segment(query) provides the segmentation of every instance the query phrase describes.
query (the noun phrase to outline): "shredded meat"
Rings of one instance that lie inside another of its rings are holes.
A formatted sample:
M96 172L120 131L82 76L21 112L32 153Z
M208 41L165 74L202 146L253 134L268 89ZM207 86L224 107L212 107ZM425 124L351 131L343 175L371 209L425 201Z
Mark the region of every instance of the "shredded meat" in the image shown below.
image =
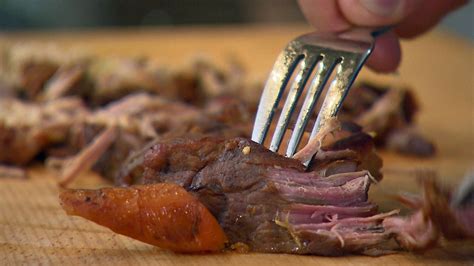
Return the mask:
M375 136L375 142L379 145L400 153L426 157L434 155L435 151L434 144L421 135L414 127L414 118L419 106L412 91L402 87L379 87L366 83L362 83L355 86L351 89L346 101L343 104L340 117L345 121L353 121L362 126L365 132L372 132Z
M27 103L16 99L8 98L0 98L0 151L0 163L6 163L18 165L24 165L30 162L34 157L47 148L53 145L65 142L70 128L75 122L86 117L87 111L80 100L72 98L64 98L45 104Z

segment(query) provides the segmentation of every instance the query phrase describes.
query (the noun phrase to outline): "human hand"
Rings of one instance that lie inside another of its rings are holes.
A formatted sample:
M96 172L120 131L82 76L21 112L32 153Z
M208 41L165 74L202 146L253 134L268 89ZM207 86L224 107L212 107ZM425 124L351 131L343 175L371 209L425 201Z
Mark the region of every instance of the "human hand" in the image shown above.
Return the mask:
M390 72L396 70L401 60L401 52L399 38L409 38L417 36L427 31L441 20L445 15L468 2L468 0L298 0L301 10L311 25L315 27L317 31L328 32L344 31L354 26L362 26L377 27L391 25L395 25L395 29L380 36L376 39L374 51L368 60L367 65L376 71L383 72Z

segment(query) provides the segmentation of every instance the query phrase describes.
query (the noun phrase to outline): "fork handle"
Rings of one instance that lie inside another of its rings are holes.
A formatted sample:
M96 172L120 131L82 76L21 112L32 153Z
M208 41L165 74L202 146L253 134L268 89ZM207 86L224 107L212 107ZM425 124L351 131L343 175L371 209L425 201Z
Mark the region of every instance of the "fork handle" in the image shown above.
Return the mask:
M389 25L391 26L387 26L375 29L376 30L372 31L371 35L375 38L386 33L387 32L391 31L394 27L393 25Z
M339 32L334 34L336 35L340 38L353 41L358 41L372 43L374 38L375 38L393 29L393 25L389 25L391 26L373 28L375 27L354 27L348 30Z

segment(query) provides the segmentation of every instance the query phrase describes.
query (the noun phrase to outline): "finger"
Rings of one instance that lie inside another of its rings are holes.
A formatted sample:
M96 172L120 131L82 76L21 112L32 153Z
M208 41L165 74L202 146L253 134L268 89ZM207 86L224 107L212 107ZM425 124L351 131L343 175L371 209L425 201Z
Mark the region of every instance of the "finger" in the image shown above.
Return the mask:
M361 4L363 0L340 0L336 1L318 0L298 0L299 4L309 23L315 27L318 31L342 31L351 28L354 24L368 26L378 26L396 23L400 17L400 19L409 14L415 7L419 0L400 0L401 5L394 8L398 10L394 15L389 14L377 15L369 12L367 8ZM379 36L376 42L374 51L368 60L367 65L374 70L378 72L388 72L396 70L400 62L401 51L399 42L397 36L392 32ZM351 16L355 16L357 12L369 19L367 23L360 22L356 19L348 20ZM342 7L346 10L343 15ZM346 5L354 5L352 7Z
M397 26L396 31L401 37L409 38L414 37L427 31L439 22L445 15L454 10L462 6L468 2L467 0L454 0L432 1L424 0L423 8L419 8L407 17L402 23Z
M418 8L421 0L337 0L341 12L347 21L354 25L363 26L381 26L395 24L399 23L407 17Z
M341 31L349 29L352 25L347 21L341 13L338 6L336 1L330 0L298 0L301 9L307 20L316 30L326 32L334 32Z
M377 72L390 72L395 71L400 63L401 57L401 50L399 41L397 35L393 32L387 32L377 38L374 49L368 60L366 65Z

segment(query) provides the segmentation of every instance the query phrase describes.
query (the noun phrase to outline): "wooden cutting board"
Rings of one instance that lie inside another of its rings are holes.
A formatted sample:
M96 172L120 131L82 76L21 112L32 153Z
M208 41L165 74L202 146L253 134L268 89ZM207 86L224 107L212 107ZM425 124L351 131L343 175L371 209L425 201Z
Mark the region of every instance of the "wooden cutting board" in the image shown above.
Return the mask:
M337 258L275 254L239 254L229 253L209 255L178 255L126 238L80 218L66 216L59 206L57 198L58 191L54 174L37 165L29 170L30 179L20 180L5 178L0 180L0 265L35 264L107 264L200 265L355 265L361 264L388 265L413 265L424 264L435 265L474 264L474 242L442 243L440 247L424 254L401 253L375 258L360 256L349 256ZM410 84L418 95L422 106L417 122L422 132L437 143L438 153L435 158L427 159L404 157L383 151L385 179L378 185L372 187L370 195L373 201L379 203L382 210L401 207L389 197L395 193L403 191L418 192L413 170L422 169L433 169L439 173L441 182L454 186L469 169L474 169L474 50L472 44L443 32L433 32L415 41L403 42L404 60L397 76L387 78ZM246 65L249 73L257 78L265 78L277 54L289 39L310 30L303 26L272 27L264 26L240 27L107 30L91 32L64 33L60 32L41 32L0 34L0 43L25 41L53 42L63 47L77 47L102 55L128 56L133 55L149 55L163 64L175 65L182 64L197 54L206 55L222 64L229 55L234 55ZM73 186L80 187L94 187L105 185L98 176L87 172ZM365 71L364 76L376 79L388 79Z

